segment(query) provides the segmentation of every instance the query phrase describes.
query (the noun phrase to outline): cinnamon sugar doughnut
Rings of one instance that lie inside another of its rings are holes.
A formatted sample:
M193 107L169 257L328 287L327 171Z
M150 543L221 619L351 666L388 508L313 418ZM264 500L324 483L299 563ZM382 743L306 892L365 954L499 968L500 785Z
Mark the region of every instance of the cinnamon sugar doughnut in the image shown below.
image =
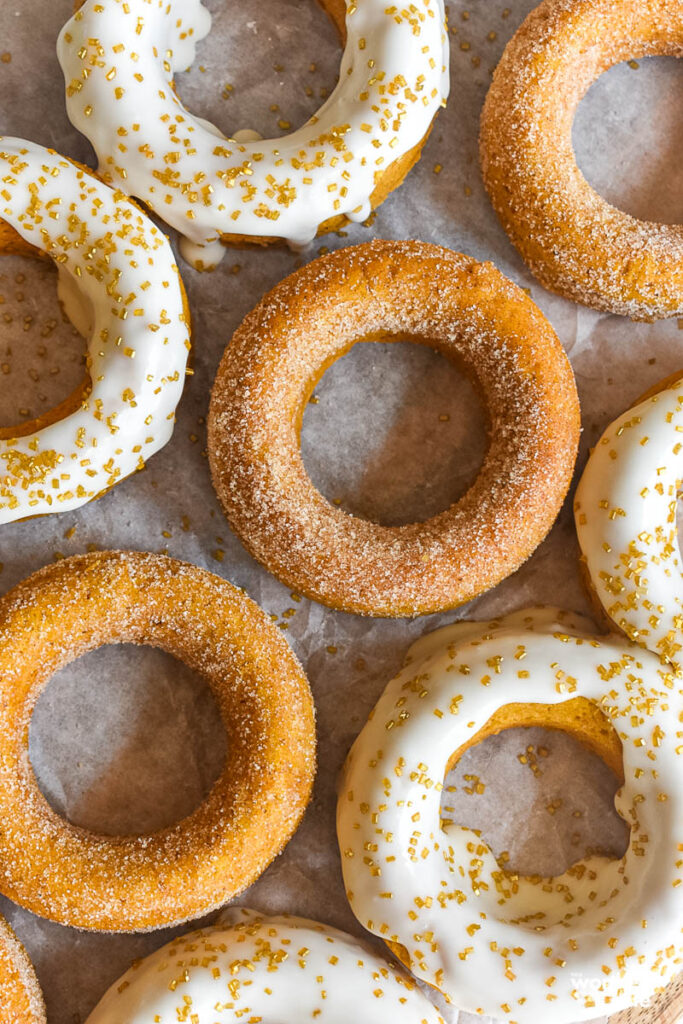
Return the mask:
M174 89L174 74L193 64L196 44L210 32L211 16L200 0L83 0L59 36L58 53L65 77L67 111L72 123L94 144L103 180L138 197L181 234L183 255L199 269L209 269L221 260L225 245L284 241L298 247L351 221L362 222L404 178L418 159L432 123L449 92L449 47L443 0L424 0L406 7L387 5L384 0L319 0L339 31L344 49L338 84L321 108L301 128L277 139L229 138L184 107Z
M282 635L256 605L228 583L199 568L161 556L135 552L107 552L73 557L40 570L0 600L0 821L0 892L33 912L66 925L105 931L143 931L183 922L220 906L254 881L292 836L308 802L315 770L315 735L313 703L305 675ZM115 837L97 835L69 823L52 810L38 788L27 754L30 717L39 693L54 673L77 657L102 645L121 642L151 645L163 649L206 677L213 691L230 741L224 770L201 805L181 822L153 834Z
M375 616L408 616L439 611L466 602L516 570L551 528L567 490L575 460L579 429L578 399L570 365L553 330L532 301L494 268L440 247L415 242L376 241L323 256L278 284L245 319L225 351L213 390L209 419L209 453L213 482L230 523L249 551L288 586L334 608ZM299 434L305 405L324 371L357 342L400 339L428 345L468 370L481 391L490 416L490 444L479 476L462 499L429 521L388 528L353 516L328 502L313 486L300 459Z
M46 1024L45 1009L41 990L30 961L23 947L6 921L0 916L0 1024Z
M597 309L645 321L683 315L683 225L642 222L611 206L591 188L576 164L571 138L572 124L580 100L600 74L621 61L655 55L683 56L683 4L676 0L545 0L529 15L507 47L497 69L485 103L481 125L481 158L485 183L492 202L509 237L537 278L551 291Z

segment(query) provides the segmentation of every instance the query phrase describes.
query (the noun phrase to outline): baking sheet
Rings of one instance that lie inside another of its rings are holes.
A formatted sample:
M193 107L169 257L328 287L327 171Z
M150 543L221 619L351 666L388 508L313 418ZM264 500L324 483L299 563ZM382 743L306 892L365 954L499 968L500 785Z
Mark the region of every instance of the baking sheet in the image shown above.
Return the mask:
M484 618L543 601L586 611L569 503L546 541L518 573L459 612L412 621L373 621L335 612L294 596L252 561L229 530L212 491L205 452L205 425L211 382L230 334L262 293L318 251L376 237L425 239L489 260L529 291L554 325L574 364L583 410L582 467L588 447L607 423L653 382L683 367L683 323L638 324L597 314L552 296L537 285L503 235L482 188L477 159L478 118L493 66L534 0L451 2L452 96L440 116L418 167L382 207L371 227L354 226L298 255L283 249L229 252L219 271L203 276L183 266L194 318L195 370L181 402L174 440L140 474L81 511L3 527L0 533L1 591L54 558L98 547L162 550L208 568L246 589L284 630L309 674L318 710L320 766L313 802L295 839L240 902L268 911L291 911L361 934L343 895L334 829L335 780L349 746L412 639L457 617ZM220 768L225 743L213 699L202 681L160 652L122 647L93 653L55 677L39 701L31 730L31 755L41 786L53 806L80 824L108 832L152 829L176 820L198 803ZM318 487L353 511L395 523L429 515L460 495L477 469L483 450L483 413L467 382L437 354L402 344L359 346L326 373L304 418L303 457ZM615 783L609 772L568 738L535 730L514 730L465 754L444 798L445 815L481 829L496 852L506 850L519 870L558 872L587 849L623 850L625 834L611 807ZM334 84L339 55L335 31L310 0L205 0L215 16L214 32L200 47L197 64L177 81L184 102L228 132L247 127L278 135L280 119L297 125L313 112ZM683 221L683 165L679 154L683 75L673 59L659 58L620 66L601 78L581 105L574 131L579 164L602 195L638 216ZM84 343L60 315L51 268L7 256L0 263L0 424L12 424L55 404L80 380ZM1 0L0 131L55 147L70 156L92 163L91 149L66 120L54 43L73 0ZM26 944L44 989L50 1024L78 1024L129 963L169 940L172 930L137 937L87 934L45 922L0 899L0 906ZM474 1019L448 1010L448 1021Z

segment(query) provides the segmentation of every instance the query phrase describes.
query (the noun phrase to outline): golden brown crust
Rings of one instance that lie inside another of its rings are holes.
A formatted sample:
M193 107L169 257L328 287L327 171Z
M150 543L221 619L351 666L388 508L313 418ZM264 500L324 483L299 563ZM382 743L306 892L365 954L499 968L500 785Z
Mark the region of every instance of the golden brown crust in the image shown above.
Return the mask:
M499 582L523 562L551 528L571 480L579 433L579 407L571 367L550 325L524 293L492 267L442 248L421 243L377 241L324 256L284 280L245 318L226 350L214 385L209 418L209 451L213 481L231 525L250 552L287 585L329 606L362 614L392 616L424 614L459 605ZM424 523L390 528L356 518L329 503L313 486L301 461L298 434L305 405L321 373L356 342L399 338L431 346L472 373L481 390L491 421L489 449L477 480L459 503Z
M589 185L576 164L571 137L572 121L581 98L599 74L620 61L650 55L683 55L683 3L666 0L544 0L525 21L507 47L495 73L482 114L480 147L484 180L492 202L509 237L542 285L561 295L597 309L626 315L638 321L683 315L683 226L641 222L608 204Z
M45 1009L41 990L31 963L25 950L6 921L0 917L0 1024L46 1024Z
M160 556L136 552L107 552L73 557L37 572L0 600L0 769L0 892L36 914L79 928L113 931L142 931L183 922L220 906L254 881L292 836L309 800L315 769L315 733L313 704L306 677L281 634L258 607L230 584L196 567ZM178 824L148 836L109 837L92 834L65 821L51 809L38 789L27 755L28 727L37 695L55 671L87 651L115 642L146 644L162 648L204 675L212 688L229 738L225 769L200 807Z

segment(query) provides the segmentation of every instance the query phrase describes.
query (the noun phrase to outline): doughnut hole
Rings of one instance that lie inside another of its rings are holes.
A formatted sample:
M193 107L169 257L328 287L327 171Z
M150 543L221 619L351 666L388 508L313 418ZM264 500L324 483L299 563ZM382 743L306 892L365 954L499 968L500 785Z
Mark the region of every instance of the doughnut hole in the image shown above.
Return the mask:
M357 344L330 367L318 383L304 413L301 440L302 459L313 484L331 501L351 513L388 527L429 519L459 500L476 478L487 450L487 416L478 393L466 375L440 353L423 345L400 341Z
M476 830L505 870L530 878L559 876L583 858L596 853L614 860L622 857L629 844L630 828L614 807L615 795L624 781L621 743L611 723L593 703L582 697L556 705L512 704L501 707L472 739L453 754L441 801L442 828L446 834L453 825Z
M246 129L256 130L265 138L280 137L301 126L322 106L337 82L340 57L340 34L325 10L329 4L323 1L320 7L314 0L263 0L256 6L249 0L203 0L213 17L213 27L208 37L199 44L195 63L187 72L176 76L176 90L187 109L211 122L227 135ZM327 0L338 16L339 0Z
M578 165L591 186L611 204L640 220L672 224L683 223L683 162L678 158L680 143L680 111L683 104L683 77L677 57L653 57L619 64L598 78L579 105L573 128L573 141Z
M86 341L66 316L57 296L57 270L50 261L6 254L0 262L0 438L31 432L31 425L81 391L86 375L85 363Z
M102 835L140 835L152 833L180 821L199 806L218 777L226 760L227 742L218 707L207 682L181 662L156 648L119 645L100 648L69 664L52 678L36 703L29 730L29 755L40 790L55 811L73 824Z

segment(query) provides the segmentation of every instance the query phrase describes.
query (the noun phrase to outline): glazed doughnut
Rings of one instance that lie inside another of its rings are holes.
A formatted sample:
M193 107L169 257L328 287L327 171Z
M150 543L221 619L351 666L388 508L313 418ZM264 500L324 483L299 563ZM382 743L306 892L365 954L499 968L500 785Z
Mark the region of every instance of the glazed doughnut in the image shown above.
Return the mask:
M574 502L576 527L589 584L610 620L632 639L672 663L678 674L683 668L683 578L676 523L677 495L683 469L683 374L679 373L661 383L606 429L590 456L578 486Z
M181 936L136 965L108 990L85 1024L148 1024L153 1021L169 1024L182 1020L213 1021L217 1014L224 1023L253 1021L265 1024L295 1024L315 1020L323 1024L347 1024L354 1020L376 1024L444 1024L442 1017L408 976L351 936L321 924L288 915L269 917L238 906L222 913L217 926Z
M669 0L543 0L524 22L507 47L497 69L484 106L481 125L481 156L485 185L503 227L533 273L545 287L565 297L603 311L625 315L637 321L683 315L683 226L640 221L611 206L591 188L577 165L571 139L573 119L581 99L598 76L620 61L654 55L683 56L683 5Z
M252 883L291 838L308 803L315 769L315 731L312 698L304 673L280 632L255 604L233 586L201 569L161 556L136 552L108 552L72 557L39 571L0 600L0 681L4 694L0 710L0 892L37 915L80 928L111 931L143 931L180 923L215 909ZM102 645L121 642L152 645L174 655L206 678L214 693L229 740L224 770L201 805L180 823L152 834L110 838L75 827L53 811L39 790L27 754L29 722L39 692L55 672L79 656Z
M491 623L457 623L417 641L402 672L390 683L351 750L340 787L337 821L345 884L353 911L364 926L385 940L418 977L441 991L460 1008L522 1024L559 1024L595 1018L649 998L681 969L681 885L683 881L683 803L680 736L676 727L682 703L672 675L654 655L621 638L586 635L586 621L554 610L530 609ZM440 827L441 792L446 774L465 748L502 729L533 724L566 730L615 767L623 783L614 803L631 830L628 849L622 859L588 856L554 879L521 877L497 862L480 833L455 825Z
M56 263L60 276L60 297L71 320L88 335L87 378L74 394L48 415L18 427L0 430L0 523L79 508L144 466L146 460L168 442L173 430L175 410L183 390L189 347L189 316L183 288L168 240L122 192L114 192L86 170L52 151L24 140L0 138L0 216L4 222L0 231L0 251L47 254Z
M29 959L23 947L6 921L0 917L0 1024L46 1024L45 1009L41 990Z
M209 453L213 482L231 526L251 553L288 586L331 607L366 615L407 616L439 611L469 601L517 569L551 528L567 490L575 460L579 428L578 401L571 367L551 327L531 300L493 267L439 247L415 242L378 241L334 252L311 263L277 285L244 320L225 351L214 386L209 414ZM491 420L489 449L477 480L461 500L428 521L397 527L386 527L346 514L314 489L301 460L298 437L306 403L323 372L358 341L390 341L398 339L426 344L469 371L481 391Z
M449 49L443 0L424 0L404 8L380 1L320 0L340 32L344 46L338 85L319 111L302 128L281 138L237 142L184 108L173 88L173 75L193 63L196 44L210 32L211 17L200 0L128 0L86 0L59 35L58 52L66 83L67 110L72 123L94 144L103 180L138 197L183 236L182 253L201 270L219 263L226 244L262 243L283 239L296 247L310 242L318 234L338 229L350 220L363 221L403 179L416 161L436 114L447 98Z

